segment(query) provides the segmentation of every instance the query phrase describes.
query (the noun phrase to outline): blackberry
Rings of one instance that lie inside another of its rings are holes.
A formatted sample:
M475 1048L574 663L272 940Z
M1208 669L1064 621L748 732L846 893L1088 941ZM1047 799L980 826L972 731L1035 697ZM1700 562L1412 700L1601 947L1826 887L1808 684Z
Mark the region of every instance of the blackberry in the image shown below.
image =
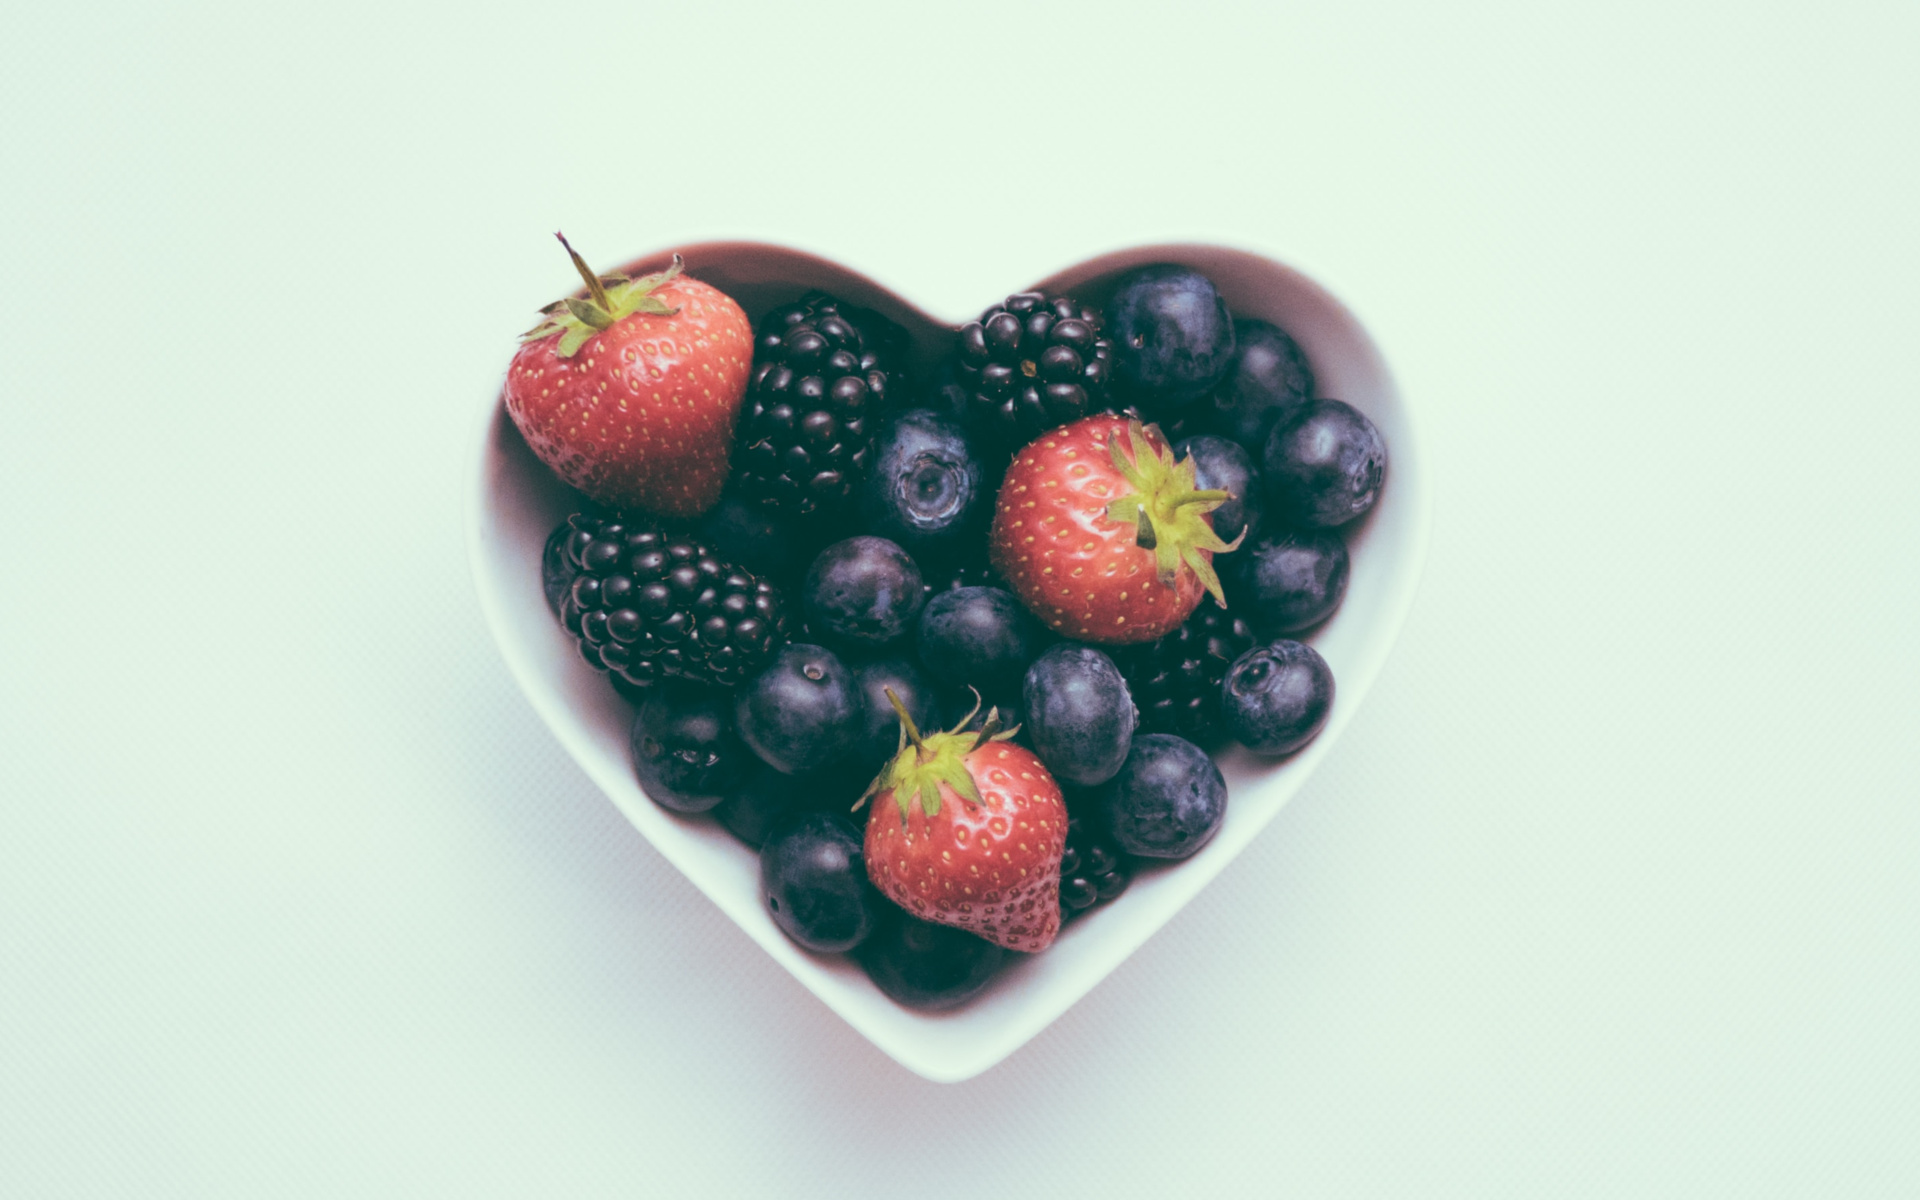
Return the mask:
M1070 422L1106 406L1112 370L1113 344L1100 335L1101 321L1097 313L1066 298L1030 292L1013 295L960 330L957 341L957 376L964 390L970 423L997 442L1023 444L1047 430Z
M611 673L616 688L629 697L663 679L675 677L729 688L758 672L788 640L784 599L774 587L750 573L723 562L691 538L671 536L650 525L578 514L569 517L563 557L576 574L561 604L561 621L577 638L583 655L592 666Z
M756 339L755 363L741 417L736 477L744 493L762 506L807 520L841 513L870 464L877 423L886 406L891 374L903 349L903 332L876 315L851 308L825 293L812 292L797 303L774 310L762 320Z
M544 545L542 555L542 573L543 591L551 612L558 618L562 611L565 599L578 572L565 553L567 542L572 532L571 525L564 523L554 529Z
M1196 741L1213 740L1221 729L1221 685L1229 667L1239 655L1256 645L1255 635L1244 619L1222 608L1208 596L1182 626L1152 643L1115 648L1114 658L1139 709L1141 732L1172 733Z
M1065 850L1062 858L1060 898L1063 918L1069 918L1117 897L1126 890L1131 878L1131 869L1125 857L1112 841L1078 818L1069 819L1065 840Z
M565 600L579 571L578 565L567 556L567 545L574 531L571 518L555 527L544 544L542 555L542 582L549 609L557 619L561 617ZM605 510L587 500L586 506L576 517L601 517Z

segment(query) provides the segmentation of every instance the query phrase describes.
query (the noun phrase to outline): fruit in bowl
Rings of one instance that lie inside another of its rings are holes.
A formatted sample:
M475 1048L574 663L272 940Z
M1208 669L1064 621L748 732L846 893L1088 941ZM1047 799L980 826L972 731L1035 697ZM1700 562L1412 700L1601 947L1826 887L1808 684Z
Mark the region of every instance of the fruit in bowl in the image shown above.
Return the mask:
M588 297L568 297L544 307L542 320L524 335L507 373L503 402L532 451L563 480L599 502L683 517L712 508L727 474L727 456L750 365L751 340L744 313L731 296L683 274L680 259L660 273L633 278L623 274L597 276L568 244L568 254L588 287Z
M1050 964L1129 950L1167 911L1162 897L1196 887L1219 868L1214 846L1255 774L1233 746L1239 729L1257 751L1301 756L1327 714L1299 711L1298 671L1267 669L1231 703L1225 687L1232 669L1282 631L1318 640L1345 597L1347 575L1310 597L1311 570L1245 571L1236 558L1281 537L1348 539L1369 520L1325 529L1264 512L1300 512L1299 488L1276 502L1263 477L1268 440L1304 410L1262 383L1297 381L1272 347L1323 343L1268 305L1244 314L1233 305L1248 287L1225 251L1227 284L1214 288L1205 254L1171 273L1136 259L1016 293L974 322L935 322L818 259L776 272L748 268L748 250L776 264L787 251L722 246L716 255L687 247L682 271L732 297L760 325L725 470L706 508L573 495L563 474L515 476L526 510L550 513L527 586L558 609L575 652L548 657L588 725L628 722L626 781L601 782L663 815L624 805L644 831L783 961L881 1043L885 1005L993 1017L1018 992L1057 993ZM759 885L748 889L765 929L800 952L780 951L710 879L759 860L753 849L788 855L771 878L805 878L804 893L875 903L878 918L793 933ZM1001 870L1021 875L1015 931L1001 894L937 937L915 931L956 913L976 881L957 844L998 846L997 819L1015 836ZM838 836L793 834L818 813L845 819L865 793L864 826L890 853L793 855ZM1130 329L1151 369L1115 371L1108 306L1117 293L1139 300ZM1000 754L1016 792L953 765ZM1048 548L1016 520L1071 530ZM873 979L872 1001L849 994L848 969ZM1223 329L1239 336L1256 362L1219 349ZM983 366L971 340L992 325L995 340ZM929 891L949 900L949 913L915 907ZM964 981L962 988L903 986L903 979ZM1292 607L1269 616L1254 611L1275 596ZM1171 278L1180 294L1156 304L1153 293ZM597 361L595 332L574 348ZM1181 380L1156 392L1153 370Z

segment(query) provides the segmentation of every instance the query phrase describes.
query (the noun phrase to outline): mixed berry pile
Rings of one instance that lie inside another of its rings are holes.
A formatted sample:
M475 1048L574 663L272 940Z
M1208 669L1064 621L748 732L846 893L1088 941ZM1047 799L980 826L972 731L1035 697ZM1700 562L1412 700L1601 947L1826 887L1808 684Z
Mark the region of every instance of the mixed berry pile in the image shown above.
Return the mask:
M906 332L877 315L816 291L762 315L757 330L731 298L673 268L641 279L595 275L574 255L587 290L547 308L508 370L505 405L536 455L584 495L542 555L545 595L585 659L636 705L630 746L645 793L675 813L706 813L759 854L765 906L781 930L809 951L852 954L887 996L918 1010L955 1008L983 989L1009 953L1042 953L1063 926L1123 894L1138 863L1186 859L1208 844L1225 820L1228 789L1209 752L1232 740L1273 759L1303 748L1325 725L1335 691L1328 664L1303 640L1341 605L1350 566L1341 529L1370 512L1381 490L1388 453L1377 428L1349 404L1318 397L1308 358L1284 329L1232 315L1210 279L1178 264L1142 267L1117 280L1103 311L1070 296L1018 293L954 332L944 365L918 380L908 372Z

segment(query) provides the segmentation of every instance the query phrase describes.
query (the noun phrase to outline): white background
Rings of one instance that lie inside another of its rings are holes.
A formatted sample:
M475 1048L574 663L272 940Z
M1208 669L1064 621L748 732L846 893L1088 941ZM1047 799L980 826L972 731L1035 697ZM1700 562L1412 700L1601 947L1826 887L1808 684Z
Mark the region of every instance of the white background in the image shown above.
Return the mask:
M1916 8L1912 5L1180 6L1178 18L1112 5L734 9L635 3L498 7L14 6L0 51L0 1077L0 1195L30 1197L918 1195L1286 1196L1909 1196L1920 1192L1920 612ZM1088 253L1132 242L1207 238L1268 250L1318 277L1369 323L1424 430L1437 488L1429 571L1398 651L1335 753L1280 819L1166 930L1036 1042L974 1082L939 1087L899 1069L826 1011L674 873L564 756L515 691L480 624L459 525L476 419L534 309L574 285L555 227L602 265L678 240L762 236L829 253L957 316Z

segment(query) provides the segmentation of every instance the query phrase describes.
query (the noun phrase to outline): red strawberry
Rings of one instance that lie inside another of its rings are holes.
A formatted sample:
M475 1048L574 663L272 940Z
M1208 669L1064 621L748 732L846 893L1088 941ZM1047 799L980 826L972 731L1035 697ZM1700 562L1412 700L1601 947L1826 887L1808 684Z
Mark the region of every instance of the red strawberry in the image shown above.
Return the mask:
M1231 497L1223 490L1198 490L1192 459L1176 462L1157 428L1111 414L1085 418L1042 435L1016 455L1000 489L989 543L994 565L1027 607L1057 632L1082 641L1106 644L1149 642L1179 628L1207 593L1226 606L1211 556L1237 548L1244 533L1229 545L1214 534L1208 514Z
M546 320L527 333L509 368L503 396L509 413L535 455L569 484L606 505L672 516L696 516L717 502L726 476L736 418L745 393L754 348L751 327L739 305L719 290L684 275L678 254L666 271L634 280L622 275L595 276L569 244L568 253L588 286L590 298L569 297L545 308Z
M1060 866L1065 845L1067 815L1061 789L1034 753L1007 741L1013 731L1000 732L997 712L979 732L964 732L966 720L950 731L922 735L889 690L902 722L901 750L868 791L873 801L866 829L864 855L870 879L893 902L919 918L964 929L1008 949L1037 953L1052 943L1060 927Z

